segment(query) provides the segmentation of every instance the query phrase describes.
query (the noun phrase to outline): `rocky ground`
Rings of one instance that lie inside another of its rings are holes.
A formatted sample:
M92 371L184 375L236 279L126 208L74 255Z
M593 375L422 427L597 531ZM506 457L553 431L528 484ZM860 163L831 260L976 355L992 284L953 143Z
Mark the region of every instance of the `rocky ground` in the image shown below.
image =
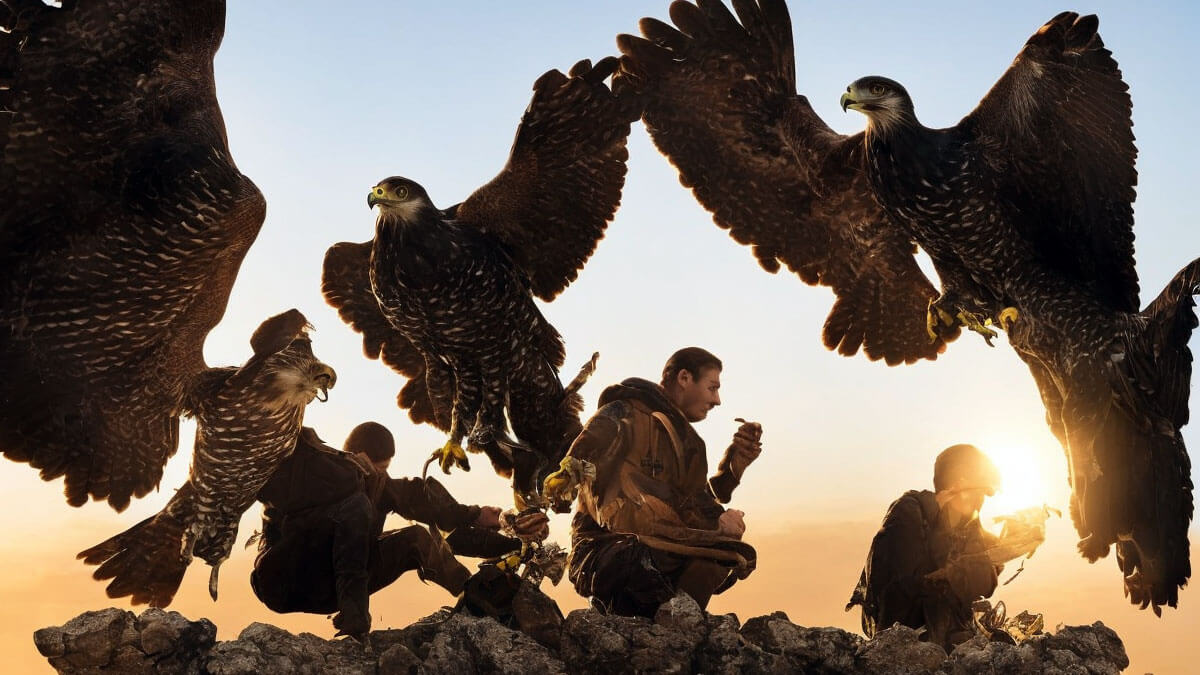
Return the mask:
M1123 645L1116 633L1099 622L1089 626L1059 626L1055 633L1035 636L1016 647L977 638L946 654L940 647L918 641L914 630L897 626L869 640L836 628L808 628L792 624L782 612L750 619L742 625L734 614L707 615L688 596L680 596L663 606L654 620L601 615L589 609L513 630L492 619L444 610L405 628L374 631L365 646L348 639L329 641L307 633L295 635L271 625L252 623L233 641L215 642L216 628L209 620L190 621L178 613L149 608L139 616L117 608L87 612L62 625L35 632L36 647L60 673L164 673L198 675L272 674L541 673L837 673L937 674L1118 673L1129 664Z

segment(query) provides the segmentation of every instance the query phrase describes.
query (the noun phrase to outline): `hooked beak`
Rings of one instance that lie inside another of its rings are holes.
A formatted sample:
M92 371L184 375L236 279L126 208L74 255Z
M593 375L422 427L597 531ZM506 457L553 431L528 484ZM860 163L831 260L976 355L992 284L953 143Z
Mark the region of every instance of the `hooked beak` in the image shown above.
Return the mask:
M840 104L843 111L844 112L850 107L858 103L848 92L843 94L840 99Z
M373 191L368 194L367 200L368 208L372 208L378 201Z
M313 378L319 392L316 396L317 400L325 403L328 399L328 390L334 386L336 382L336 372L328 366L321 364L318 368L318 372Z

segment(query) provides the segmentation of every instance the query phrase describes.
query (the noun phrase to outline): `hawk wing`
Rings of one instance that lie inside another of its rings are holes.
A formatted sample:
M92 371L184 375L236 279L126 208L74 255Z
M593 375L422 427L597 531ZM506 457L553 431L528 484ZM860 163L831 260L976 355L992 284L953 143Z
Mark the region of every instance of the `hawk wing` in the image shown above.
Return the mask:
M823 330L825 346L851 356L861 348L870 359L884 358L889 365L934 358L945 349L942 340L931 342L926 329L926 311L937 292L915 263L915 245L891 224L872 196L863 167L863 135L843 136L831 130L796 91L791 23L785 4L779 0L735 0L737 19L718 0L702 0L697 4L673 2L669 14L679 30L649 17L639 23L645 39L621 34L617 43L623 53L618 81L625 80L645 95L643 119L655 144L679 170L681 181L738 243L750 245L761 266L771 273L785 265L807 283L831 286L838 298Z
M10 92L15 112L8 122L0 174L5 196L0 201L0 346L0 450L11 459L32 464L47 481L64 475L67 502L81 506L90 495L120 510L158 485L165 460L177 449L179 409L187 379L204 369L201 345L221 316L243 257L266 215L262 194L232 163L214 90L212 60L222 35L224 16L220 3L122 2L111 0L77 4L69 11L43 11L32 17Z
M530 278L532 290L540 298L550 301L574 279L601 239L620 202L628 157L626 142L632 123L641 113L633 97L617 95L603 83L617 67L616 57L606 57L593 66L587 59L574 65L567 76L554 69L541 76L534 84L534 96L521 121L505 169L456 208L455 219L481 228L506 244L514 260Z
M959 126L973 135L988 164L993 168L1003 194L1020 209L1024 235L1035 244L1044 261L1087 286L1098 298L1117 310L1137 313L1139 290L1133 255L1133 210L1136 150L1132 131L1131 100L1117 64L1097 32L1098 18L1063 11L1031 37L1007 71Z
M360 243L341 242L330 247L325 254L322 279L322 292L327 302L338 311L340 318L363 336L363 352L368 358L378 359L409 380L398 396L398 406L409 410L409 416L416 423L429 423L445 431L449 431L454 389L447 380L454 376L436 363L428 363L425 355L403 334L392 326L382 311L372 289L369 275L372 241Z

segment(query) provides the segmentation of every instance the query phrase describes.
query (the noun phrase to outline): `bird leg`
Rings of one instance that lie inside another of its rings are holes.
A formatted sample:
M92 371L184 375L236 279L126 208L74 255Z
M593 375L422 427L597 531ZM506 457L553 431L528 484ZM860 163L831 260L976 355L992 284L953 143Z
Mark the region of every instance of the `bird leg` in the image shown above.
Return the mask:
M433 452L426 466L434 461L438 462L440 467L444 473L449 474L451 466L458 466L465 471L470 471L470 465L466 454L461 445L461 440L457 440L453 434L444 445Z
M960 310L956 316L961 325L972 331L979 333L990 347L994 346L991 340L999 335L995 331L988 327L992 322L991 318L966 310Z
M951 291L944 291L940 297L930 301L927 311L927 331L932 341L954 331L946 330L957 326L961 326L980 334L989 346L993 346L991 339L997 337L996 331L989 327L993 323L986 309L970 296ZM1011 321L1015 320L1015 308L1011 314L1004 314Z
M942 326L953 326L955 322L955 317L947 312L938 305L936 300L930 300L927 311L927 331L931 342L937 341Z

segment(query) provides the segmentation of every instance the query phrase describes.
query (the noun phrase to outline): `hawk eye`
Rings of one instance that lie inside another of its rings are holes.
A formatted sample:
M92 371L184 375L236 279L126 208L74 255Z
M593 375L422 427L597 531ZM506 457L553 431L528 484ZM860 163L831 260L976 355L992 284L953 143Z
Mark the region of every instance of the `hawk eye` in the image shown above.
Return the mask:
M882 84L877 83L871 85L869 89L869 93L874 96L879 96L884 94L887 88Z
M397 198L402 200L407 198L409 194L409 189L405 186L401 186L396 189L395 193Z

